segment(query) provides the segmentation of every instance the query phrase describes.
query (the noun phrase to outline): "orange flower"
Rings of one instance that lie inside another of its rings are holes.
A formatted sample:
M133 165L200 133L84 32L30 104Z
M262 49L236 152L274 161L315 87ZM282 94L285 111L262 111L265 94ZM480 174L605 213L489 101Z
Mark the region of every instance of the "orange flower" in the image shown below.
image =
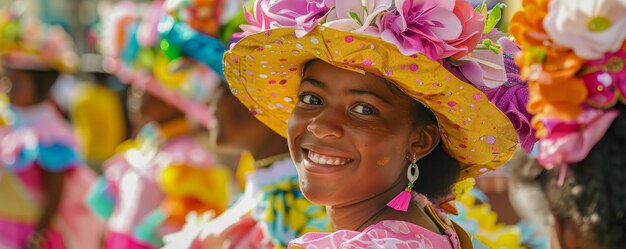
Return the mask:
M541 128L538 121L546 117L556 118L562 120L572 120L582 113L582 103L587 99L587 90L583 81L579 78L575 77L584 62L570 51L565 52L552 50L547 52L543 65L534 64L522 66L522 75L528 75L529 83L529 92L530 98L527 107L530 113L536 114L532 123L534 128L538 130L538 135L542 134Z
M191 27L207 35L212 36L218 36L219 22L219 18L222 13L221 0L194 0L191 8L188 9L189 13L189 20L188 22Z
M513 36L518 44L523 47L532 46L540 46L545 45L545 41L550 41L543 27L543 20L547 13L549 0L524 0L522 4L523 8L522 10L517 12L512 18L510 25L509 31Z
M541 122L544 118L556 118L562 120L572 120L582 113L582 103L587 99L587 91L583 81L575 76L583 65L583 60L577 57L570 49L557 46L553 44L543 27L543 20L548 10L548 0L523 0L523 9L514 15L511 22L510 32L523 49L516 57L515 61L521 67L521 76L529 81L529 101L527 107L530 113L535 114L531 124L537 131L538 138L546 135Z

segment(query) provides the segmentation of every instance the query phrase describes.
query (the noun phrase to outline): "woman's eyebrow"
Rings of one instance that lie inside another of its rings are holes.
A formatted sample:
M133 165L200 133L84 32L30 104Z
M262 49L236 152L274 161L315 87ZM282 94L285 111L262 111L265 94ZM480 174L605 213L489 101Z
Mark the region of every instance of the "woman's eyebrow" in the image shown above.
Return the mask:
M328 87L325 83L320 81L316 79L310 78L305 78L300 82L303 83L308 83L323 89L327 89Z
M360 89L349 89L348 92L352 94L365 95L369 95L373 96L390 105L392 105L390 101L389 103L389 100L374 92L368 90Z

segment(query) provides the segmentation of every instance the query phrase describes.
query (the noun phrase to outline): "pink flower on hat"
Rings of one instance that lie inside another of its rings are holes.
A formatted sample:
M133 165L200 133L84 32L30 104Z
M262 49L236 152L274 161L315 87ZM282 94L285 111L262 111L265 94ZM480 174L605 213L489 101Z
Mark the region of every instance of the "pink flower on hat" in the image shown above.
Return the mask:
M485 24L485 21L483 16L475 11L472 5L464 0L456 0L455 7L453 12L458 18L462 26L462 31L458 38L446 41L450 46L454 47L454 54L450 56L455 59L459 59L466 55L475 48L478 43L480 42Z
M313 29L332 7L335 1L315 0L260 0L255 2L253 13L245 11L245 16L250 25L241 25L242 30L244 31L243 36L273 28L284 27L295 27L297 36L301 37Z
M450 57L461 58L474 48L480 39L484 25L484 20L482 16L474 11L470 5L462 0L395 0L396 9L385 13L377 24L381 32L381 38L386 41L395 44L405 56L417 53L421 53L434 60Z

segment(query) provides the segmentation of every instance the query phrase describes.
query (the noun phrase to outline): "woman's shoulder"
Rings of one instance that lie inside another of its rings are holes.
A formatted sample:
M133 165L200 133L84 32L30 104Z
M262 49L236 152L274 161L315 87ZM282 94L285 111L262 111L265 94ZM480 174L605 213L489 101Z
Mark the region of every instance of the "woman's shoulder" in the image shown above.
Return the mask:
M395 220L384 220L370 226L361 232L342 230L331 233L309 233L295 240L290 243L290 248L329 247L327 248L350 248L354 246L372 248L414 248L418 249L425 248L454 248L449 235L442 235L434 233L427 229L415 224L403 221Z

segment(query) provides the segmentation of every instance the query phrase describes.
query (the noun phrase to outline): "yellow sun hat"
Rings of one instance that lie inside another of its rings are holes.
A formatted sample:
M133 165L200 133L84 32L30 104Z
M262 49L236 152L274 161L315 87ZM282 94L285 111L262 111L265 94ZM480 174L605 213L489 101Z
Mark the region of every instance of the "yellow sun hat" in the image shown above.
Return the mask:
M298 100L297 96L303 73L303 66L309 61L318 59L338 67L361 73L371 73L389 80L407 95L428 107L436 116L445 150L462 165L459 179L476 176L500 166L510 159L518 144L518 136L510 119L489 100L485 94L475 86L460 79L443 66L436 53L405 53L396 44L383 40L381 35L373 35L368 31L358 32L350 28L346 30L345 22L337 26L329 25L329 17L336 15L341 6L326 6L330 13L323 14L326 23L312 25L309 29L306 25L285 25L281 27L274 22L268 22L271 27L250 32L244 27L244 37L230 48L224 57L224 73L233 93L248 108L253 115L280 135L286 136L287 122ZM375 12L371 6L361 6L361 12L365 13L359 18L359 12L349 14L358 27L361 19L366 23L375 23L366 16ZM377 15L384 18L384 14L399 11L390 5ZM472 56L466 52L458 58L462 59ZM309 9L302 12L314 15L316 11ZM256 18L266 18L257 16L264 15L255 9ZM375 22L382 26L381 20Z

